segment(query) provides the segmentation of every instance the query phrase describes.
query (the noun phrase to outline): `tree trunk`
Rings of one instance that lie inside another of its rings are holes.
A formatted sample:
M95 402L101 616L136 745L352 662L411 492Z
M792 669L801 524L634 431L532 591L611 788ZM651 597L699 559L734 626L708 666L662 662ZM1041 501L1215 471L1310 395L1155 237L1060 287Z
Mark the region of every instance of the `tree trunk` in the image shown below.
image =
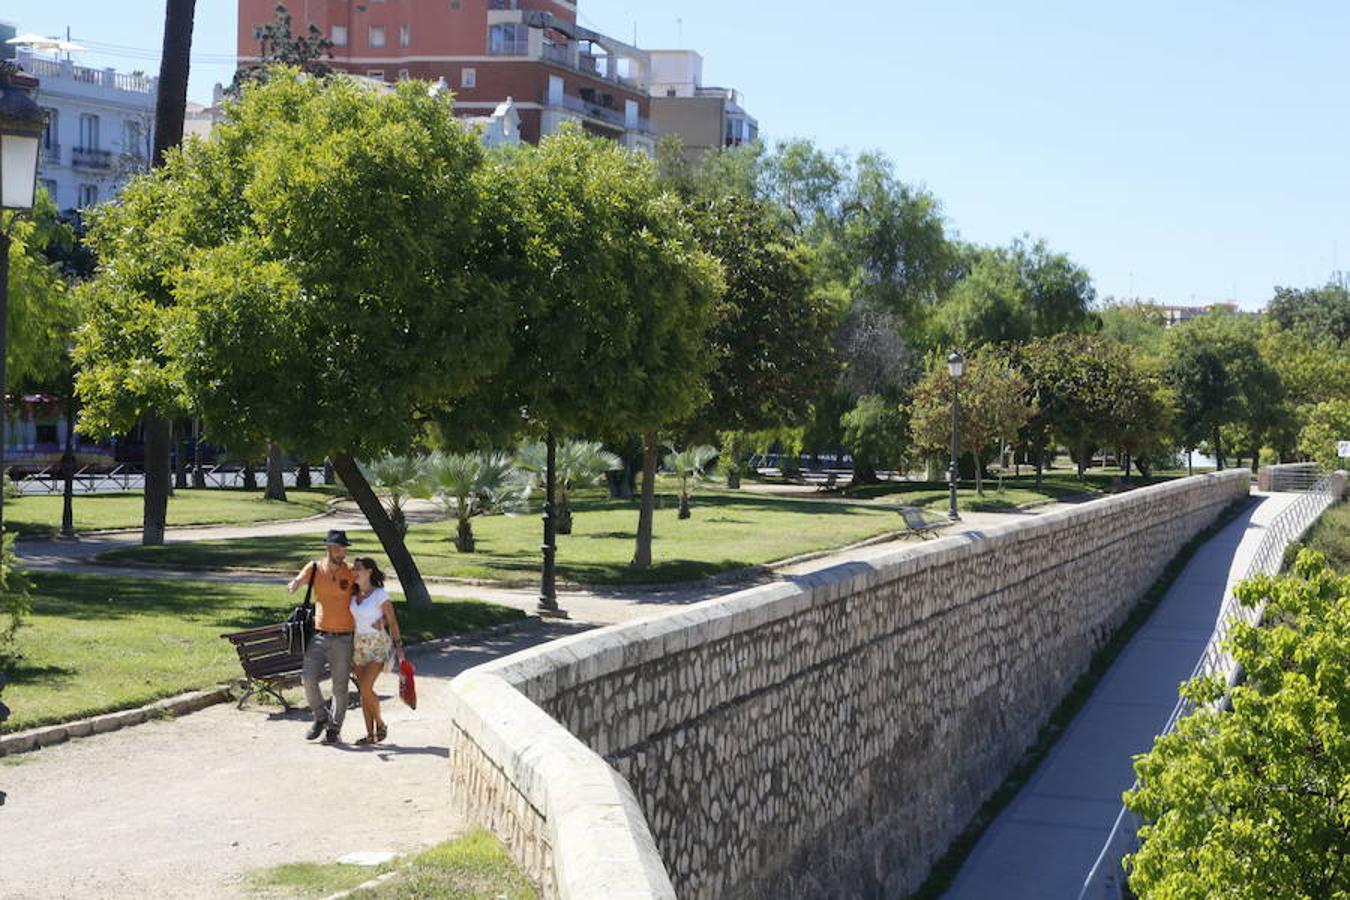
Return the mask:
M853 472L852 485L859 485L880 483L874 464L868 459L861 459L855 455L853 462Z
M1253 446L1252 448L1250 468L1252 474L1255 475L1258 473L1260 453L1259 446Z
M475 539L472 531L471 518L465 518L458 521L457 535L455 541L456 548L459 552L468 553L474 553L476 549Z
M1188 448L1187 453L1187 464L1188 476L1194 476L1193 463L1193 449Z
M331 459L325 459L323 470L323 483L326 485L335 485L335 476L334 467Z
M66 437L62 462L63 476L63 499L62 522L60 533L62 537L74 537L73 518L73 485L76 465L74 446L75 418L75 400L72 389L71 396L67 397L66 414Z
M430 609L432 601L418 568L404 541L386 512L383 505L361 472L353 457L345 452L332 457L333 467L371 526L396 573L403 593L411 608Z
M561 496L558 506L556 522L556 533L560 535L571 535L573 530L572 509L570 503L570 499L565 493Z
M656 432L648 432L643 435L643 450L641 496L635 553L631 565L638 568L646 568L652 564L652 546L655 491L655 480L657 469L658 446Z
M679 503L678 518L681 520L689 519L691 515L689 498L688 494L682 491L680 497Z
M199 418L193 418L193 449L192 488L197 489L204 489L206 486L205 473L202 467L201 454L201 422Z
M263 499L270 500L287 501L287 496L284 481L283 455L280 445L275 442L269 442L266 464L266 487Z
M1123 477L1124 482L1128 483L1130 477L1131 463L1131 456L1127 451L1121 454L1122 459Z
M1224 468L1224 459L1223 455L1220 434L1216 427L1212 432L1212 438L1213 448L1216 464L1216 469L1221 472Z
M982 460L979 453L974 453L974 474L977 496L984 497L983 484Z
M1080 482L1085 480L1085 476L1087 464L1087 454L1088 450L1086 440L1084 439L1079 441L1079 450L1077 462L1077 478Z
M155 113L153 154L152 167L157 168L163 165L166 151L181 144L184 126L195 9L195 0L166 0L161 58Z
M312 488L312 479L308 462L302 459L297 470L295 485L296 489L308 489Z
M243 489L250 491L256 490L258 486L255 469L251 463L245 463L242 468L241 476Z
M726 485L728 489L736 490L741 488L741 475L739 463L727 469Z
M1045 462L1045 449L1044 442L1042 441L1037 443L1036 448L1035 477L1035 484L1038 491L1042 488Z
M168 419L156 413L146 413L143 421L145 478L143 512L143 533L142 540L144 545L160 545L164 543L168 501L171 484L169 457L171 442L171 424Z

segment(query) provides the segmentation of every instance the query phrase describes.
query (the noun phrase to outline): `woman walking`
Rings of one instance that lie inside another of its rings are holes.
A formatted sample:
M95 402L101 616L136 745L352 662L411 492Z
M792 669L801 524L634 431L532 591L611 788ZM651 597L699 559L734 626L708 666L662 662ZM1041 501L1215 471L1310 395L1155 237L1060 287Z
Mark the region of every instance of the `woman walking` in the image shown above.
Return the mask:
M357 558L351 566L357 589L351 601L351 611L355 624L353 648L353 666L357 678L367 735L355 742L359 745L369 745L385 740L388 728L382 719L379 699L374 689L377 678L393 659L403 660L403 646L398 623L390 598L384 587L384 575L373 558Z

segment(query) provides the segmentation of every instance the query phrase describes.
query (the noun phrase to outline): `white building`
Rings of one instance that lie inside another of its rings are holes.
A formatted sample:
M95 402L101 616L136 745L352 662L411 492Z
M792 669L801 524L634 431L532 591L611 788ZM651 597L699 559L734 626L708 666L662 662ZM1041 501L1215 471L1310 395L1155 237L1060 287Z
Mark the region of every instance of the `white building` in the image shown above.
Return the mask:
M649 54L651 65L651 123L659 135L676 134L681 137L691 161L695 161L708 151L755 141L759 135L758 121L743 108L743 96L734 89L704 85L702 79L703 58L693 50L651 50Z
M44 136L39 178L60 209L79 209L110 198L130 175L147 169L152 153L152 134L157 79L140 73L120 73L111 68L94 69L36 55L21 48L16 59L24 71L40 79L37 100L48 112L48 125Z

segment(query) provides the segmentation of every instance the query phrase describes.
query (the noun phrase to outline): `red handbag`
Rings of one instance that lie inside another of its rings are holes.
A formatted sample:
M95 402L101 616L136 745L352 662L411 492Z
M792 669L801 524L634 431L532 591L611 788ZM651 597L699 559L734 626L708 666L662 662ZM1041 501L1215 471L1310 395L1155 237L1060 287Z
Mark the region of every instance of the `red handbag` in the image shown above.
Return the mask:
M399 696L409 707L415 709L417 704L415 682L415 666L405 658L400 664L399 677Z

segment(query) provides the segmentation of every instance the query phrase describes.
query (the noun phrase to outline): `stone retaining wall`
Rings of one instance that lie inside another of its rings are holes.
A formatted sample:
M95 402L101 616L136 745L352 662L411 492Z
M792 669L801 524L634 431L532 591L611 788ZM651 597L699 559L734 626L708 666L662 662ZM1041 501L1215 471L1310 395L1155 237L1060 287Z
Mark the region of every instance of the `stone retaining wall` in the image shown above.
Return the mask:
M452 759L456 787L475 815L500 834L549 897L901 897L920 883L932 863L1003 779L1102 643L1117 628L1178 548L1248 491L1249 473L1234 470L1149 487L985 532L902 546L872 563L852 563L688 607L657 619L578 635L472 670L456 679Z

